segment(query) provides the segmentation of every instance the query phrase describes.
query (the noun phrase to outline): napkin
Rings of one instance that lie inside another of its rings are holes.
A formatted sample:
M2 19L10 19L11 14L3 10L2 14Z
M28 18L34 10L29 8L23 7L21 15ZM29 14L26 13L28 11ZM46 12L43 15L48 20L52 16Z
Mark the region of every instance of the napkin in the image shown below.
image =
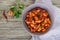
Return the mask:
M54 11L53 15L54 13L54 23L51 29L52 30L48 30L50 31L46 33L46 34L38 36L39 35L32 35L32 36L31 40L60 40L60 9L57 7L53 5L50 5L53 7ZM50 3L51 3L51 2L50 1Z

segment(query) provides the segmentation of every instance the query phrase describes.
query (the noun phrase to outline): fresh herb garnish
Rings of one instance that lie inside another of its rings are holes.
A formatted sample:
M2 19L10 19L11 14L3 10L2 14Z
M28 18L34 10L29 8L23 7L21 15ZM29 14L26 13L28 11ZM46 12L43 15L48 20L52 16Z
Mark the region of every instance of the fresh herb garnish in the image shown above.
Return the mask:
M14 5L10 6L10 9L15 10L16 8L16 6L12 6Z
M24 5L20 5L19 7L22 11L24 9Z
M16 5L14 5L10 6L10 9L14 11L13 12L14 17L19 18L19 17L22 13L23 8L24 10L24 5L20 3L20 0L17 0L17 1Z
M40 26L41 28L43 27L41 26Z

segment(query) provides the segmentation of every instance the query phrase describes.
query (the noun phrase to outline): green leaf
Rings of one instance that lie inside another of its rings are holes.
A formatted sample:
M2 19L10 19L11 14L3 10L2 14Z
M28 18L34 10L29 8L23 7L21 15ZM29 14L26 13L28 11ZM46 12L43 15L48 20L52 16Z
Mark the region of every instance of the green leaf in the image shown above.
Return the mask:
M24 4L23 6L22 4L18 7L23 10L24 8Z
M14 17L19 18L19 14L18 14Z
M17 11L19 15L22 14L21 12Z
M14 16L16 16L17 12L15 10L14 12Z
M19 17L21 13L18 11L14 11L14 15L16 18L20 18Z
M10 9L15 10L16 8L16 6L11 6Z

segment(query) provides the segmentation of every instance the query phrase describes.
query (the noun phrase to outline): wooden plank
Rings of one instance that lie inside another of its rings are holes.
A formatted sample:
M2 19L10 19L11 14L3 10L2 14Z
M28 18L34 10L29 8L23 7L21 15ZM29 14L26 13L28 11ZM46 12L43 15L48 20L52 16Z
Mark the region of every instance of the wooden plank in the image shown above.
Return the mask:
M20 17L19 19L16 19L14 18L14 19L8 19L9 21L8 24L5 19L2 19L0 20L0 40L29 40L31 37L30 33L28 33L27 31L25 31L24 27L22 26L23 24L22 24L22 17ZM1 7L3 8L4 7L4 8L6 8L6 9L9 8L10 5L12 5L15 2L15 0L10 0L10 2L8 2L9 0L8 1L7 0L0 0L0 4L1 6L0 6L0 9ZM52 0L53 4L56 5L57 7L60 7L60 0ZM31 5L32 3L31 4L28 4L25 2L25 5ZM5 3L7 1L7 3ZM10 3L11 2L11 4ZM6 7L8 7L6 8ZM4 2L4 3L3 2ZM29 2L30 3L30 2ZM5 4L4 3L5 3ZM3 4L3 5L2 4ZM3 6L3 7L2 6Z
M52 0L53 4L58 5L60 5L60 0Z
M54 5L59 8L60 8L60 5Z

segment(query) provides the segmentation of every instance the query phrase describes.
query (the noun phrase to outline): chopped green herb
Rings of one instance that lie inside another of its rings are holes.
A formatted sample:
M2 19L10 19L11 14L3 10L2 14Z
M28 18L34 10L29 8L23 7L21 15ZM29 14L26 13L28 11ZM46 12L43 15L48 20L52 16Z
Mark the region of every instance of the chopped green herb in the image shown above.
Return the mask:
M21 13L19 11L15 11L14 14L15 17L18 18L19 18L19 17Z
M19 18L19 17L22 13L23 8L24 10L24 5L20 3L20 0L17 0L17 1L16 5L14 5L10 6L10 9L14 11L13 12L14 17Z
M24 5L20 5L19 8L23 10L24 9Z
M19 18L19 14L18 14L14 17Z
M16 6L11 6L10 9L15 10L16 8Z
M19 13L17 11L14 11L14 16L15 16Z
M41 28L43 27L41 26L40 26Z

